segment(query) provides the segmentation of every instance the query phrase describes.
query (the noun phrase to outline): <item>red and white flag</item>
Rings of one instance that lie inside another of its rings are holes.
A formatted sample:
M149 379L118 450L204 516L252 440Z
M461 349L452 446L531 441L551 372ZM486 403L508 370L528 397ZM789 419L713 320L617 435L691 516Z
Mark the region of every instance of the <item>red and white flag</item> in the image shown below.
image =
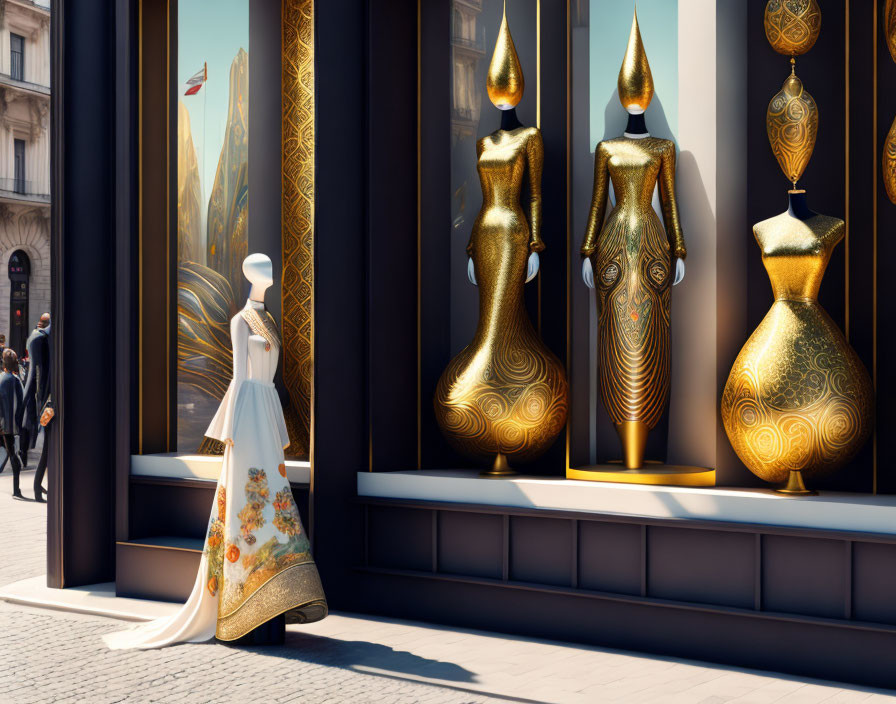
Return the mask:
M200 70L187 80L186 83L189 87L184 95L188 96L197 94L207 79L207 63L204 63L203 69Z

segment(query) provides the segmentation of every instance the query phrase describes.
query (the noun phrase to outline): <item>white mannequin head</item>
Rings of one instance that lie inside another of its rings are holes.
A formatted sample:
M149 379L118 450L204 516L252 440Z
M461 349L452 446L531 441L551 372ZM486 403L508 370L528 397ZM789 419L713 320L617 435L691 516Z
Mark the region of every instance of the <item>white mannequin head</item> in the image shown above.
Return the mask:
M273 268L271 259L267 255L260 253L254 253L247 256L242 265L242 270L244 275L251 285L249 297L252 301L264 302L264 293L273 283Z

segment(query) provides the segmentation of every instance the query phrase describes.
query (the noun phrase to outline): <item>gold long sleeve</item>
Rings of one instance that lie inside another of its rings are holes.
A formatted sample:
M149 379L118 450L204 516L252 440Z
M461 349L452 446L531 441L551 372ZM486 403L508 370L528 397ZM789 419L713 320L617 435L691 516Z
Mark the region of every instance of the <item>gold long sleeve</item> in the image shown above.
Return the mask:
M607 152L598 143L595 153L595 171L592 200L585 237L581 250L582 257L590 257L596 249L598 237L601 231L605 214L608 195L608 181L609 177Z
M544 158L544 150L542 137L540 131L535 131L533 135L528 139L526 147L527 151L530 199L530 229L529 248L530 252L541 252L546 248L541 236L542 222L542 197L541 186Z
M660 197L665 227L672 251L673 257L685 259L687 254L679 217L675 188L676 159L675 146L671 141L663 152L659 182L660 186Z

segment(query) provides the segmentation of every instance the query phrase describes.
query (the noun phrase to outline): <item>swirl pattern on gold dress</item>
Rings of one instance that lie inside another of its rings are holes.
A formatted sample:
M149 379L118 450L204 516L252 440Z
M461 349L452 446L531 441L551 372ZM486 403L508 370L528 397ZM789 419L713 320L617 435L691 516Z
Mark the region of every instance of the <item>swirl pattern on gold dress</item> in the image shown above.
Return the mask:
M803 478L817 478L830 474L845 464L861 447L871 432L873 395L868 373L833 321L817 302L818 290L833 249L844 235L844 221L817 214L804 221L785 213L754 225L754 234L762 250L763 261L772 283L775 300L770 310L737 357L723 393L721 410L724 427L737 454L752 472L769 483L784 483L792 469L801 471Z
M627 467L640 468L646 431L653 429L663 413L668 397L670 378L670 343L671 265L673 257L685 258L686 252L679 220L674 187L675 163L675 144L668 140L648 137L641 139L622 138L601 142L596 149L593 200L582 255L591 258L597 299L599 336L598 359L601 397L609 415L623 439ZM641 449L629 448L621 426L632 423L641 424ZM652 195L659 181L666 231L651 205ZM610 179L618 201L604 224L604 217Z
M816 0L769 0L765 9L764 20L765 33L769 42L778 53L792 56L804 54L811 49L819 36L821 23L821 13Z
M767 111L767 132L772 150L782 170L795 187L796 183L802 175L813 153L818 131L819 115L816 103L795 74L791 73L785 81L781 90L772 98Z
M523 295L528 255L545 249L541 237L541 176L543 160L542 138L538 129L522 127L509 131L500 130L477 142L478 166L484 202L474 224L468 251L473 260L479 289L479 322L473 341L450 362L438 383L433 404L438 424L454 448L475 459L493 459L502 455L513 461L532 461L550 446L565 425L568 411L568 387L562 364L537 336L525 309ZM529 224L519 202L525 172L529 172L530 220Z

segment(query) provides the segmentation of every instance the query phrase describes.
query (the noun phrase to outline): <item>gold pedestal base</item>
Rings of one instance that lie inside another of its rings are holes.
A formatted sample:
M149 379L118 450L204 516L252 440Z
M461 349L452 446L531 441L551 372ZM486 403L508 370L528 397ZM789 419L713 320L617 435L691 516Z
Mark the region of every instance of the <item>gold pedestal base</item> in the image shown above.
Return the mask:
M797 470L791 470L785 488L775 490L779 493L794 496L813 496L819 494L816 491L807 489L802 478L801 471Z
M695 467L655 464L647 463L642 469L626 469L619 465L598 465L567 469L566 474L567 479L647 485L690 486L710 487L716 484L716 473L714 469Z
M516 472L511 468L505 455L500 452L495 458L491 469L482 471L479 476L497 478L516 475Z

